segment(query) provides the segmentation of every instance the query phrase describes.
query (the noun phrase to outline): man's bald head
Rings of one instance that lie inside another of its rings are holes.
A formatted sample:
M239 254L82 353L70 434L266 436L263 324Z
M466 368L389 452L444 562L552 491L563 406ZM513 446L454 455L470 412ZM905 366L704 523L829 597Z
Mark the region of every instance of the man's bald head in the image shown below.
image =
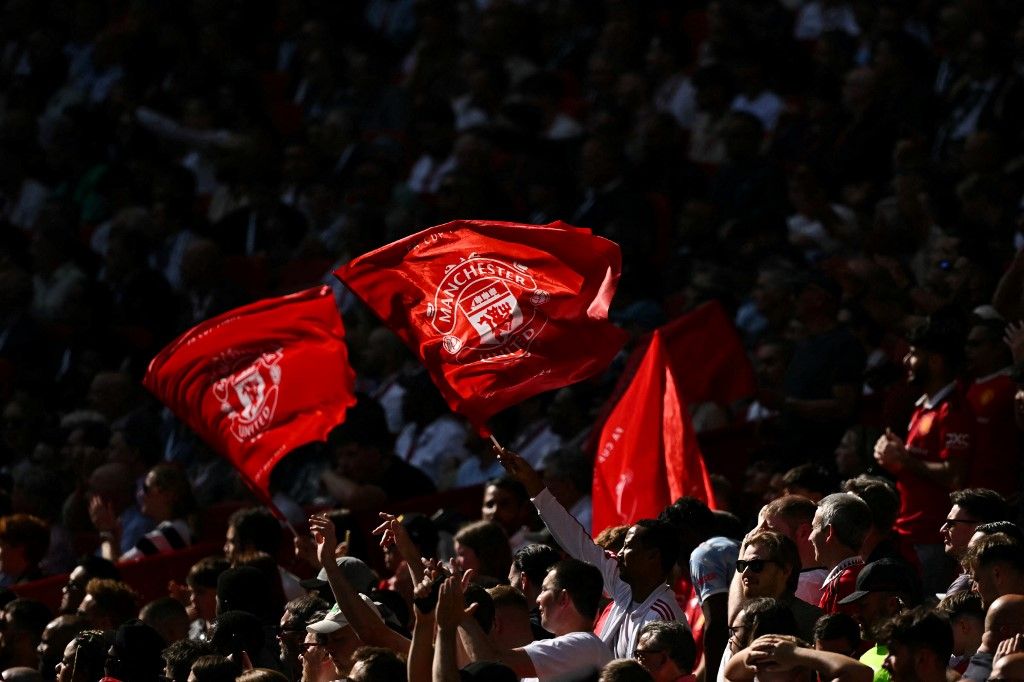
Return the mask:
M990 682L1009 682L1013 680L1017 680L1024 679L1024 653L1013 653L1001 657L996 660L991 674L989 678Z
M1024 632L1024 595L1008 594L1000 597L993 601L986 614L985 625L986 631L997 632L1001 635L1010 636L1014 634Z

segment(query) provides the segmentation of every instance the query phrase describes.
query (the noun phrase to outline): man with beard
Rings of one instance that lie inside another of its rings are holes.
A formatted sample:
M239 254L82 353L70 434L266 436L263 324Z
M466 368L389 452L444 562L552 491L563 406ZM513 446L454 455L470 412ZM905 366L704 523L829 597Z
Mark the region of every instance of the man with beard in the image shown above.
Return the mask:
M946 587L950 565L944 554L938 530L945 519L947 493L961 486L972 451L973 416L955 380L963 354L963 333L956 320L936 315L915 329L909 337L910 349L904 359L909 383L924 391L912 416L905 442L889 429L876 443L874 453L876 461L895 478L901 502L896 524L897 531L913 545L922 566L925 590L936 593Z
M283 671L291 680L300 672L299 655L306 633L306 626L317 611L328 611L331 605L315 594L309 594L289 601L285 606L285 610L280 622L277 636L279 647L279 660Z
M800 638L812 642L815 622L823 614L822 610L795 597L795 591L798 584L801 564L797 546L791 539L780 533L761 529L749 535L745 540L736 565L736 573L743 602L760 597L771 597L789 605L797 622Z
M892 559L882 559L866 565L857 577L856 590L839 603L853 606L853 614L860 626L862 638L866 643L878 640L879 629L887 620L901 613L917 601L918 589L915 577L905 562ZM879 642L860 657L860 661L873 669L875 682L886 682L891 678L883 665L889 653L884 643Z
M982 599L983 607L987 609L1000 597L1007 595L1024 595L1024 545L1004 533L997 533L990 535L986 535L971 543L964 558L964 565L971 577L974 584L974 589Z

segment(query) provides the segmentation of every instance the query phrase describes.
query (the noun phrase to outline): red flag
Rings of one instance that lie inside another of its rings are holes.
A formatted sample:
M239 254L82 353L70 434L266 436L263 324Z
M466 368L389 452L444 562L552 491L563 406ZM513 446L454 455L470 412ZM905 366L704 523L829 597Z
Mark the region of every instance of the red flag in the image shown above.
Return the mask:
M752 395L757 387L754 371L737 332L730 319L717 301L710 301L658 328L655 333L660 334L667 361L672 367L681 399L688 405L711 400L725 407L740 399ZM653 333L633 350L613 392L602 408L596 424L604 424L631 382L638 368L645 359L654 335ZM592 433L585 448L589 453L596 450L595 439L598 433Z
M624 343L627 334L607 321L607 313L620 272L619 246L586 230L558 222L543 226L499 222L455 221L426 230L359 257L334 273L384 321L417 355L453 410L466 416L480 432L486 432L485 421L494 414L529 397L588 378L607 366Z
M725 406L754 393L756 386L755 375L739 335L727 314L717 301L709 301L661 327L665 350L679 383L680 396L688 404L709 401Z
M633 523L638 519L655 517L673 500L685 495L702 499L714 509L714 500L708 475L687 410L679 395L680 389L665 349L661 330L655 330L642 361L627 388L609 415L602 430L596 456L592 499L593 509L592 528L595 536L606 527Z
M278 461L296 447L325 438L330 429L343 421L346 409L354 404L354 374L348 363L342 322L329 287L318 287L279 298L267 299L236 309L197 325L164 348L150 363L143 384L212 447L233 463L255 488L266 494L270 472Z

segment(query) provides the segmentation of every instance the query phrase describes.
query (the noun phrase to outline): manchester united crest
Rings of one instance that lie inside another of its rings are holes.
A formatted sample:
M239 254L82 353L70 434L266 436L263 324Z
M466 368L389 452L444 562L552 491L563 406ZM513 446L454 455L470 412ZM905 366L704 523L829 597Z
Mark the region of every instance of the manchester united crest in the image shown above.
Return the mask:
M480 361L500 363L510 362L529 355L530 345L542 331L548 319L540 309L550 300L549 294L539 288L525 266L472 255L449 267L437 289L433 301L427 304L426 315L432 326L442 337L442 349L462 365Z
M283 356L283 349L277 349L270 352L262 352L254 358L250 353L232 359L224 358L226 373L213 384L214 395L220 402L222 412L226 413L232 435L240 442L250 439L258 435L272 422L278 401L281 376L280 360Z

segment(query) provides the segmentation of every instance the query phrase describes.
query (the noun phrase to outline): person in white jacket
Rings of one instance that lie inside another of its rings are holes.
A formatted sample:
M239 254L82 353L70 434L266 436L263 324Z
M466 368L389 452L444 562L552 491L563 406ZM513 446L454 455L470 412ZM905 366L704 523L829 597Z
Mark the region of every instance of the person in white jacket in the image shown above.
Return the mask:
M632 657L642 628L646 623L658 620L687 622L667 582L679 551L679 541L668 523L651 519L640 520L628 530L621 550L615 555L610 555L594 542L579 522L562 507L544 486L540 477L525 460L513 452L501 449L499 459L509 474L523 483L542 519L561 548L574 558L597 567L602 573L605 591L613 600L612 607L597 633L618 659Z

